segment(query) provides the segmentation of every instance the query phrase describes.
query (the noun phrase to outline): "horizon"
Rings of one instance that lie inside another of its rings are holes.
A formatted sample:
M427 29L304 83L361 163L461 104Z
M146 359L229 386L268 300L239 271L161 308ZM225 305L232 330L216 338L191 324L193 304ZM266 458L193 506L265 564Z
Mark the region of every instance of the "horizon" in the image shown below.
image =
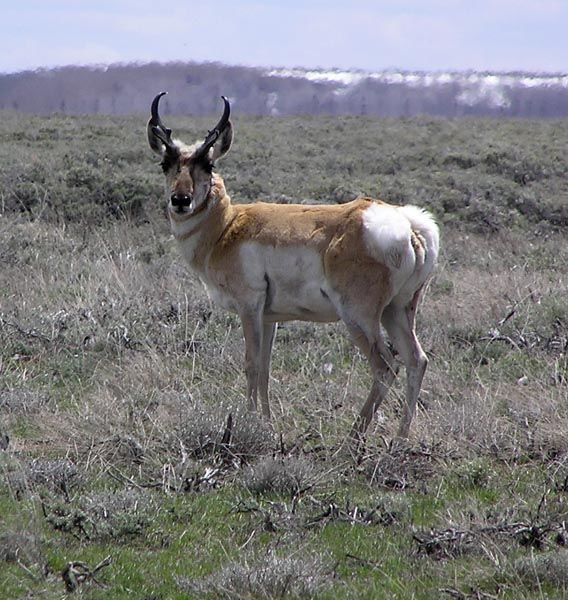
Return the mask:
M252 65L237 63L229 63L218 60L192 60L174 59L165 61L155 60L147 60L119 61L107 63L74 63L32 67L10 72L0 72L0 76L21 75L27 73L37 73L70 69L79 69L106 70L118 68L144 67L150 65L166 66L183 64L204 65L215 65L230 68L244 68L264 71L270 75L285 76L281 74L287 72L292 76L303 76L307 73L359 73L367 75L393 73L391 74L416 75L424 74L435 75L469 75L528 76L548 78L568 77L568 68L562 71L532 70L525 69L507 70L473 69L469 68L457 69L411 69L392 67L377 69L330 67L307 67L299 65L290 67L279 65Z
M84 114L89 113L125 114L132 112L144 112L147 108L145 99L156 86L176 92L178 97L170 108L174 112L208 114L218 106L206 99L214 88L216 94L229 96L241 112L259 114L373 114L379 116L406 116L414 114L428 114L450 116L477 114L544 117L567 117L568 75L541 73L499 73L468 71L382 71L272 68L233 66L217 61L199 62L171 61L167 63L152 62L146 63L116 63L112 65L69 66L21 72L3 77L0 108L16 108L24 112ZM248 81L245 89L241 81ZM205 94L202 83L208 88Z

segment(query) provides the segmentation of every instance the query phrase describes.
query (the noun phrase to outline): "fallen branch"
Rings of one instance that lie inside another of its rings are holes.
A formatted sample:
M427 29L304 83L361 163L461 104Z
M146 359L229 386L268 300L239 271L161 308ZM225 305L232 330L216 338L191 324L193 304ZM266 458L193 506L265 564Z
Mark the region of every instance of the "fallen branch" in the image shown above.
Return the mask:
M44 342L49 343L53 342L53 338L49 337L35 329L26 329L18 323L14 321L10 321L1 316L0 317L0 324L9 327L16 330L20 334L24 337L33 338L39 339Z
M530 522L513 522L484 526L475 526L469 529L462 529L450 528L443 530L431 530L427 532L415 532L412 537L418 546L418 552L440 559L453 558L469 551L486 538L505 537L515 541L522 546L526 546L541 549L547 542L562 546L565 542L566 522L553 522L537 524ZM552 541L547 538L550 534L556 535Z
M106 587L95 578L96 573L103 568L108 566L113 562L110 555L99 563L91 570L86 563L79 561L74 561L67 563L61 574L63 580L68 592L73 592L82 584L86 581L91 580L100 587L102 588Z

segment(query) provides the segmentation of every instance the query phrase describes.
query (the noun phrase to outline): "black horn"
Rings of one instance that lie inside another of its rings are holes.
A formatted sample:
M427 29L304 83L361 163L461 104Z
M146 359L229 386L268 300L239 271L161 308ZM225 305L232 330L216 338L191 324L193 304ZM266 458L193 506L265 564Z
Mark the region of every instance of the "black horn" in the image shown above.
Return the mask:
M164 125L159 115L158 108L159 110L159 102L162 96L166 95L168 92L161 92L153 99L151 106L151 117L148 123L148 130L165 145L167 152L173 153L178 152L172 140L171 136L172 130Z
M202 145L195 151L195 156L199 158L203 157L215 143L227 126L229 122L230 112L230 104L228 100L225 96L221 96L224 103L224 111L221 118L214 128L209 131Z

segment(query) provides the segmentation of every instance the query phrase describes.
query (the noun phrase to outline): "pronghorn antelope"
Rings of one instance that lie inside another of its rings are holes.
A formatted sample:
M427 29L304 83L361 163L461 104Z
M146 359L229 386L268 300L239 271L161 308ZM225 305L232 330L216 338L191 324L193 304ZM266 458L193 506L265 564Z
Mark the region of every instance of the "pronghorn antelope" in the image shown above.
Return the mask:
M373 375L372 388L351 434L357 438L365 432L396 374L395 359L383 336L382 324L406 368L406 402L398 431L400 438L408 435L428 360L415 334L415 316L421 294L436 265L439 243L438 227L429 213L415 206L395 206L363 196L343 205L314 205L258 203L244 205L232 204L221 177L213 171L214 163L229 151L233 136L229 102L224 96L224 114L202 143L189 146L172 137L172 131L162 123L158 109L163 92L153 99L147 130L150 148L160 156L165 178L171 229L186 260L205 285L214 302L240 315L246 344L245 367L249 408L256 411L258 395L264 416L270 418L268 395L270 358L277 325L279 321L300 320L318 322L343 321L355 343L369 361Z

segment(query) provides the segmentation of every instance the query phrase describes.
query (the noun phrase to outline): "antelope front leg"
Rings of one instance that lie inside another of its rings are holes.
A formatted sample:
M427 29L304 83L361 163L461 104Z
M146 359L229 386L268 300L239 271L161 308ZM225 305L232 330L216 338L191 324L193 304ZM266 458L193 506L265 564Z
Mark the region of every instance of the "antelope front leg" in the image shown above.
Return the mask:
M258 390L260 397L263 415L270 421L271 415L268 397L270 366L271 354L277 327L277 323L264 323L262 333L261 353L260 362L260 368L258 378Z
M257 411L257 402L259 382L259 375L261 367L261 353L263 333L263 327L260 314L253 312L241 314L241 318L245 343L245 371L247 382L247 390L248 408L253 411Z

